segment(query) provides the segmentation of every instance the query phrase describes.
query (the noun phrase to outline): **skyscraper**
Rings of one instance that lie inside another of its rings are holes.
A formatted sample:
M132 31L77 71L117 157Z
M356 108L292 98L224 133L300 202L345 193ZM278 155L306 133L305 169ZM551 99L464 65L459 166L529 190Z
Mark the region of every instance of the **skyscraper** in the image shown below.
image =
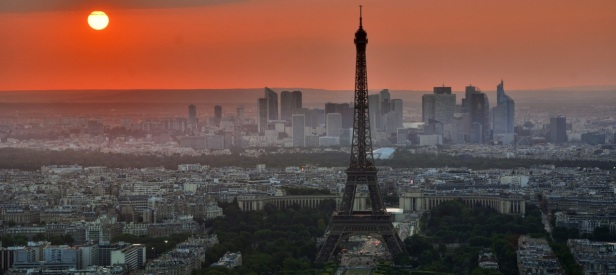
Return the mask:
M342 127L345 128L352 128L353 126L353 108L347 103L326 103L325 106L325 113L326 115L330 113L340 113L342 116Z
M295 147L305 147L305 115L303 114L293 114L292 117L292 146Z
M214 106L214 117L218 119L221 119L222 117L222 106L218 105Z
M268 113L267 119L270 120L278 120L278 97L277 93L270 89L266 87L265 88L265 97L267 101L267 115Z
M473 86L466 86L466 97L463 103L463 107L470 116L470 128L472 129L470 137L470 142L475 143L483 143L487 141L490 135L489 112L489 102L486 94L481 92Z
M549 141L556 144L565 143L568 141L566 130L567 126L566 121L566 117L564 116L556 116L550 118L549 133Z
M214 108L214 122L215 126L219 127L222 119L222 106L218 105L217 104Z
M500 84L497 85L497 105L492 109L493 117L493 134L503 134L514 133L515 121L515 103L512 98L505 94L503 86L503 81L501 80Z
M338 137L340 134L340 130L342 127L342 115L338 113L330 113L326 115L326 135L329 136L334 137Z
M240 124L242 124L244 119L244 113L245 111L243 106L238 106L236 110L236 116Z
M191 103L188 107L188 120L189 128L195 128L197 124L197 115L196 106L192 104Z
M281 119L291 123L291 118L292 114L296 113L296 110L302 108L302 95L301 91L295 91L291 92L287 91L282 91L280 95L281 107L280 105L281 113Z
M373 94L368 96L369 112L369 114L371 129L373 133L377 131L381 128L382 121L381 106L380 95L378 94Z
M427 123L431 120L436 120L444 124L452 121L456 106L456 95L452 93L451 87L441 86L443 87L434 87L434 91L433 94L424 94L422 97L422 118L423 122Z
M257 103L257 125L259 133L263 133L267 128L268 122L268 118L267 99L265 98L259 98Z
M395 123L398 128L402 128L403 122L403 103L402 99L392 99L391 102L391 108L393 109L390 111L395 113L396 122Z
M381 114L384 115L388 113L391 109L390 102L390 94L388 90L389 89L384 89L380 92L381 106Z
M315 128L320 127L321 127L326 124L325 113L323 109L318 109L298 108L300 109L296 109L294 114L303 114L305 117L305 127Z

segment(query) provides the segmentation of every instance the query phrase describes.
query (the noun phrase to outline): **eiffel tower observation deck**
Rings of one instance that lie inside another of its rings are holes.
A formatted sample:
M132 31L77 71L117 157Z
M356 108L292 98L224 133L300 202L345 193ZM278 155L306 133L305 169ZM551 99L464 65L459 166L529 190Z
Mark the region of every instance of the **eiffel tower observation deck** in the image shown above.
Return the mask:
M363 27L361 5L360 7L359 28L356 32L354 41L356 48L356 68L354 102L354 115L353 134L350 164L346 172L347 178L342 199L338 209L333 214L325 238L325 242L317 254L316 262L324 262L333 258L334 251L341 241L348 239L351 235L370 235L382 239L392 257L404 251L404 245L395 230L392 223L393 219L391 214L387 212L382 200L377 178L377 170L374 164L368 107L368 94L366 56L367 34ZM367 186L371 209L359 211L353 209L354 202L358 187L362 185Z

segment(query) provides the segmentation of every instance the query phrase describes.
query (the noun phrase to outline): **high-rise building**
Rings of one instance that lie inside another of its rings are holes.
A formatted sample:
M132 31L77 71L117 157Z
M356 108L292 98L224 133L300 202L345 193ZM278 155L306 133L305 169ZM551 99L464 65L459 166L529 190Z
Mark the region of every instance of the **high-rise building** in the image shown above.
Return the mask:
M484 131L483 126L481 123L477 122L471 122L469 133L469 136L470 142L474 143L478 143L480 144L484 143L484 137L483 133Z
M222 117L222 107L220 105L216 105L214 108L214 117L218 119L221 119Z
M352 128L353 126L353 108L350 104L346 103L326 103L325 106L325 113L326 115L330 113L338 113L342 115L342 127L345 128Z
M393 112L395 121L394 124L396 126L396 130L398 128L402 128L403 126L403 101L400 99L392 99L391 102L391 111L389 112Z
M478 92L477 91L476 87L475 87L471 85L465 87L465 96L462 100L462 112L465 113L470 113L469 101L470 95L476 92Z
M330 113L326 115L326 135L332 137L338 137L340 133L340 129L342 128L342 115L338 113Z
M430 120L436 120L435 115L436 117L435 104L436 98L435 94L426 94L422 95L422 121L428 124Z
M471 129L470 142L475 143L484 143L490 138L489 110L489 102L486 94L481 92L473 86L466 86L466 97L463 101L463 108L470 116L470 127ZM477 129L480 127L481 134L477 135ZM475 123L479 124L479 126L473 124Z
M387 114L391 110L390 99L390 94L388 90L389 89L384 89L380 92L381 106L381 114L383 115Z
M326 124L325 117L325 113L323 109L316 109L300 108L296 110L294 114L303 114L305 117L305 127L315 128L322 127Z
M339 140L340 146L347 147L352 145L353 131L353 129L351 128L342 128L340 131Z
M424 94L422 97L422 118L423 122L427 123L431 120L436 120L444 124L449 123L453 120L453 114L455 113L456 105L456 95L451 93L451 87L441 86L443 87L434 87L434 91L433 94Z
M384 124L385 127L384 132L390 135L397 133L398 128L397 116L395 112L392 111L383 116Z
M505 134L514 133L515 121L515 103L512 98L505 94L503 86L503 81L501 80L500 84L497 85L497 105L492 109L493 117L493 134Z
M381 127L382 121L381 106L380 99L380 95L378 94L373 94L368 96L369 112L369 117L370 121L371 129L374 132L378 131Z
M195 128L197 124L197 115L196 106L192 104L191 103L188 107L188 122L189 128Z
M222 119L222 106L218 105L217 104L214 108L214 122L215 126L219 127Z
M291 123L291 115L297 112L295 111L302 108L302 95L301 91L295 91L291 92L287 91L282 91L280 95L281 106L281 119Z
M606 133L593 132L589 132L587 133L582 133L581 136L581 141L584 143L593 144L591 145L605 144L606 142Z
M447 87L443 85L444 86L438 87L434 87L433 89L433 93L436 94L452 94L452 90L451 87Z
M549 133L549 141L553 143L566 143L568 140L566 130L567 130L566 117L564 116L556 116L550 118Z
M293 114L292 117L292 146L295 147L305 147L305 115L303 114Z
M243 106L239 106L241 107L237 107L236 111L236 115L237 119L238 120L240 124L242 124L244 120L244 115L245 111Z
M265 88L265 97L267 101L267 112L268 114L267 119L270 120L278 120L278 97L277 93L270 89L266 87Z
M268 118L267 99L265 98L259 98L257 103L257 124L258 132L260 133L264 133L264 132L267 128L268 122Z

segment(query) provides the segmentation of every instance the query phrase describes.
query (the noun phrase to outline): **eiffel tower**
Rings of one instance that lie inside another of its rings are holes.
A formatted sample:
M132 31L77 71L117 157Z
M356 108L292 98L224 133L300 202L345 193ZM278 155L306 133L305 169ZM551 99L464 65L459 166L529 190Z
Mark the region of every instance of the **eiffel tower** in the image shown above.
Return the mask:
M354 120L350 167L346 170L347 178L343 195L339 208L333 213L326 236L325 241L316 258L315 262L324 262L332 258L335 249L339 242L354 234L361 235L375 235L381 237L392 257L405 250L402 242L395 230L392 223L392 215L386 211L379 189L377 178L377 170L374 164L374 159L372 151L370 124L368 108L368 98L366 56L367 34L362 27L362 10L360 5L360 15L359 28L355 34L354 42L356 46L356 71L354 101ZM358 185L367 185L372 210L354 211L353 206Z

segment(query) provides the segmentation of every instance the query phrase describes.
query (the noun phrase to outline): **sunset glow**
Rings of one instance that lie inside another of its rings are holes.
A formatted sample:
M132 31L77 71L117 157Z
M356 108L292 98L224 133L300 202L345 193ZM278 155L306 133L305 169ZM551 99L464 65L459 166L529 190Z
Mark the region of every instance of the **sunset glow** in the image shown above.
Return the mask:
M70 7L43 5L38 0L5 1L0 4L0 60L0 90L51 89L229 88L276 87L304 87L353 90L355 56L352 34L357 27L357 2L320 0L214 1L140 1L140 7L132 1L75 1ZM459 91L469 84L490 88L501 79L506 79L510 90L564 86L616 85L616 33L615 0L584 1L496 1L482 0L460 1L394 1L364 3L364 27L369 34L367 55L370 89L404 89L427 90L444 83ZM99 9L113 15L114 27L95 32L83 22L85 14Z

